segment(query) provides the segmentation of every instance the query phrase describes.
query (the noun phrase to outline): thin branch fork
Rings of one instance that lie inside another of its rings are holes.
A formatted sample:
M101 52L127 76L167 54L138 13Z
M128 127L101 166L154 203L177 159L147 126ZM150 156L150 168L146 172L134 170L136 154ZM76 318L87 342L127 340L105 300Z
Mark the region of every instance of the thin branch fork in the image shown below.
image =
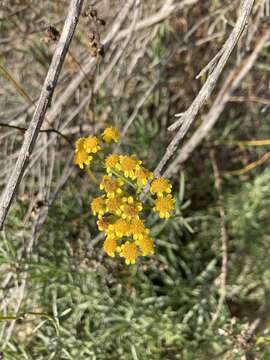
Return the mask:
M189 158L191 154L209 133L218 120L226 105L232 99L231 96L252 68L256 61L260 53L269 39L270 35L270 31L268 28L258 40L251 54L236 67L231 70L224 84L220 90L209 112L204 116L201 124L195 131L191 137L184 145L179 153L169 166L163 175L166 177L171 177L178 172L181 165Z
M71 0L68 12L62 32L51 63L45 80L41 92L33 117L25 134L22 147L14 169L11 174L8 182L2 196L0 204L0 230L2 230L7 214L17 189L20 183L36 141L48 107L50 103L61 70L73 36L75 29L77 25L83 4L83 0Z
M53 128L49 128L47 129L40 129L39 133L54 133L60 136L69 144L72 149L73 147L73 143L69 140L70 139L58 130ZM7 124L3 123L0 122L0 127L4 127L13 129L18 130L22 132L28 131L27 130L26 128L14 125Z
M213 70L212 71L199 93L189 108L184 114L180 120L180 122L182 125L180 129L181 133L183 133L182 137L184 137L188 129L190 124L192 123L200 108L210 96L226 64L244 29L246 25L253 6L254 0L246 0L243 4L240 10L240 15L234 28L232 32L220 51L216 55L202 70L196 77L197 78L201 77L203 74L209 70ZM169 131L175 131L179 126L179 120L178 120L169 127Z
M188 109L168 130L176 130L180 124L180 128L167 148L165 153L155 170L155 174L158 176L168 161L174 154L179 142L183 139L194 120L200 109L209 97L214 89L223 70L245 27L247 23L253 7L254 0L243 0L240 9L240 14L233 30L223 47L222 55L219 58L215 67L198 94Z

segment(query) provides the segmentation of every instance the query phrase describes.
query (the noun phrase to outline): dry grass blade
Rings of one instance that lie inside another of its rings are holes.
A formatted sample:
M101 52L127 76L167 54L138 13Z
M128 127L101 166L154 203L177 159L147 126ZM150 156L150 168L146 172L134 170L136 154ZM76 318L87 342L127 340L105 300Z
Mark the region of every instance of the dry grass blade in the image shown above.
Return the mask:
M249 164L243 168L241 169L227 172L223 173L228 176L239 176L245 174L250 171L261 165L270 159L270 152L267 152L259 159Z
M215 187L218 197L218 204L220 220L221 245L222 263L221 267L220 282L220 294L216 310L212 317L211 321L209 325L209 329L213 327L217 320L220 314L224 303L226 298L226 289L227 267L228 260L227 247L227 238L226 223L224 203L224 198L222 192L222 186L220 174L216 160L215 154L214 150L210 150L210 157L212 164L215 182Z
M28 94L26 90L22 87L4 66L0 64L0 75L2 75L6 80L10 82L17 92L25 101L31 105L32 103L33 105L33 101L31 98Z

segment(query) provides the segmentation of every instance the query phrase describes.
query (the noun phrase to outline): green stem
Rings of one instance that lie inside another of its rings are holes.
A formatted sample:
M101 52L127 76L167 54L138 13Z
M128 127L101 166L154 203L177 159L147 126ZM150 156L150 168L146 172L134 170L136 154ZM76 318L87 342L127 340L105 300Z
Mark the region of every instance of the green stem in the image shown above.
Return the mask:
M137 191L137 186L135 185L129 180L120 174L116 171L112 169L111 170L112 174L113 174L124 182L129 185L134 189ZM105 164L102 158L101 158L100 154L98 154L98 158L103 166L105 168L106 168ZM151 196L146 195L146 197L153 205L154 203L154 201Z
M114 170L111 170L114 175L118 177L126 183L132 187L136 190L137 190L136 184L135 186L131 181L130 181L124 177ZM146 198L153 204L154 204L154 200L150 196L146 195Z
M136 190L136 186L130 181L121 175L116 171L115 170L111 170L112 173L126 183L132 187Z
M59 337L59 326L57 320L52 316L44 312L26 312L19 315L12 315L4 316L0 316L0 321L11 321L22 320L28 315L30 315L40 317L44 317L48 319L53 325L55 329L57 337L58 335Z
M94 183L99 184L99 181L98 180L90 169L89 167L85 167L85 171L86 171L90 178Z

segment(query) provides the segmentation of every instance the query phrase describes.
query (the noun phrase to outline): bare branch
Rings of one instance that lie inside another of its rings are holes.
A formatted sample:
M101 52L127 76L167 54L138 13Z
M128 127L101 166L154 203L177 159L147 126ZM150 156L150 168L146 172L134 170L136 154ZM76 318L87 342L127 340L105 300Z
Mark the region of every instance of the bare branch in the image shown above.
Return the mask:
M58 130L53 128L48 128L50 129L42 129L38 132L43 133L49 133L51 132L56 134L60 136L68 143L71 148L73 148L73 144L69 139L68 137L63 134ZM22 127L8 124L2 123L0 121L0 127L4 127L18 130L22 132L26 132L27 130L27 128Z
M54 105L48 114L48 119L51 125L53 122L61 112L62 108L73 95L81 83L85 78L85 74L89 75L94 72L97 61L96 57L91 57L89 61L88 57L82 66L84 73L81 72L73 78L71 82L61 94L54 104ZM121 10L118 15L109 32L105 38L102 43L106 48L114 38L118 32L122 24L125 20L128 14L130 9L133 5L135 0L128 0ZM84 100L86 105L91 97L91 94L89 94L89 99Z
M232 69L212 106L209 112L204 117L202 123L182 148L179 154L169 166L164 174L165 176L170 177L177 172L181 164L185 162L189 157L190 155L206 136L213 127L226 106L227 102L231 101L231 96L251 69L256 61L261 51L269 39L270 32L268 29L260 38L253 51L246 60L241 63L238 67Z
M196 78L200 77L204 72L211 69L215 66L214 70L211 73L195 99L189 108L183 116L185 121L182 120L182 124L180 130L181 138L183 138L198 112L201 107L209 97L214 89L221 73L227 62L244 29L246 25L253 6L254 0L245 0L240 11L240 15L234 28L232 32L220 51L216 55L204 69L200 73ZM170 132L171 131L175 130L180 126L177 120L176 122L169 127Z
M33 117L25 134L23 144L14 169L10 177L3 194L0 205L0 229L2 229L6 217L16 191L21 180L33 149L51 99L63 64L79 18L83 2L83 0L71 0L69 10L67 15L62 33L57 46L44 83Z
M229 57L238 41L246 25L253 7L254 0L244 0L240 9L240 14L233 30L223 47L222 55L220 57L215 68L209 76L199 93L183 116L172 125L168 130L175 130L181 124L180 128L167 148L165 153L155 170L155 174L159 175L168 161L174 154L178 144L184 137L195 118L199 110L209 97L214 89L221 74L227 62Z

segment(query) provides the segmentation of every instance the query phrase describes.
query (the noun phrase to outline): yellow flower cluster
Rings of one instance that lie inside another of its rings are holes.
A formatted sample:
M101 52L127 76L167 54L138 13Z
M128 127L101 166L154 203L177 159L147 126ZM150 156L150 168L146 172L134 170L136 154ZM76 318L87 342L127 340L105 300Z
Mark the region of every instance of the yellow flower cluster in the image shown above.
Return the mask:
M154 180L151 185L150 190L152 194L157 196L155 203L154 211L158 212L161 219L162 218L169 218L174 207L175 199L170 195L172 186L167 179L161 177Z
M154 174L142 166L142 162L134 155L108 154L106 157L106 145L113 142L117 142L119 138L119 134L118 130L112 127L108 127L103 131L101 140L95 136L91 136L78 139L76 143L74 163L83 169L90 170L89 167L96 153L98 153L96 157L99 164L107 171L99 182L99 188L103 194L93 199L90 205L93 215L98 217L97 222L98 229L106 234L103 248L107 255L113 257L117 254L124 259L126 264L134 264L139 256L148 256L154 254L154 241L150 234L150 230L145 224L150 210L157 212L161 218L169 218L173 210L175 201L171 194L172 185L165 178L157 178L153 180ZM149 192L146 197L146 201L142 203L139 198L142 191L146 184L152 180ZM146 205L147 202L150 206Z
M143 205L139 200L135 194L131 195L127 191L133 189L130 184L126 184L125 181L113 174L103 176L101 180L100 187L104 194L92 200L91 205L92 213L99 218L97 223L100 230L105 232L106 238L103 247L104 251L113 258L117 252L124 259L126 264L134 264L138 256L142 255L146 256L154 253L154 243L152 238L148 235L150 231L145 226L144 222L140 216L143 210ZM131 189L127 189L130 185Z
M86 137L79 138L76 142L75 147L75 152L74 161L76 165L83 169L85 165L90 165L91 161L93 160L93 156L89 154L94 154L101 150L101 141L95 136L90 136ZM116 142L118 141L120 135L117 129L115 129L112 127L107 127L102 134L102 138L105 143Z

